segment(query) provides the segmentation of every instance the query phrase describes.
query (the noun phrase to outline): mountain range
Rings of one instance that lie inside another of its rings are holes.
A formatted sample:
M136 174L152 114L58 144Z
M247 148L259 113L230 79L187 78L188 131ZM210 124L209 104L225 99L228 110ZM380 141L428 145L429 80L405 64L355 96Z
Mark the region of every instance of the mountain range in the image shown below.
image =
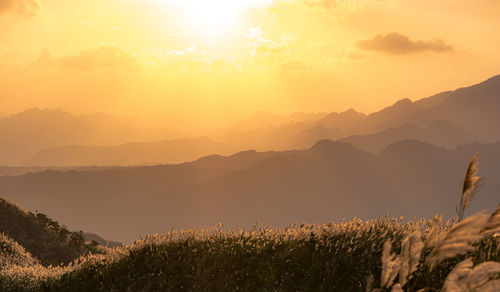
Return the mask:
M439 212L452 217L459 199L461 184L468 161L476 151L481 154L481 175L486 177L482 188L470 207L474 211L496 206L500 184L500 143L467 145L450 150L414 140L406 140L393 143L377 154L362 151L347 143L324 140L303 151L263 152L248 151L229 156L211 156L192 162L174 165L147 166L88 171L47 171L16 176L0 176L0 194L21 204L31 210L38 210L67 223L73 229L92 230L105 237L128 243L141 235L167 232L172 228L207 228L223 221L228 228L249 227L258 221L262 224L282 226L292 222L324 222L357 216L363 218L376 218L390 211L392 216L429 217Z
M124 165L157 164L177 163L195 160L201 157L213 154L227 155L236 152L236 148L219 143L214 142L206 137L201 138L172 140L155 142L131 143L115 146L66 146L40 150L37 154L24 162L25 165L40 166L58 166L62 167L73 166L104 165L113 165L117 166Z
M445 92L415 101L404 99L375 113L365 115L352 109L341 113L295 114L286 117L260 112L233 126L213 133L210 137L166 140L159 138L170 135L169 131L133 128L101 115L76 116L60 110L31 110L0 119L0 163L26 166L0 167L0 195L17 202L31 210L39 210L77 230L91 230L107 238L129 242L142 234L161 233L174 228L206 228L223 221L228 227L248 227L258 222L280 226L293 222L322 222L352 217L377 218L390 210L392 216L429 217L439 212L449 217L454 215L466 166L473 154L479 151L481 159L481 176L485 177L481 192L471 204L471 211L492 207L497 203L500 186L500 75L473 86Z
M0 119L0 165L19 166L42 149L71 145L113 145L135 141L155 141L174 138L176 134L170 131L162 129L150 129L138 128L105 118L100 120L98 116L77 116L59 109L52 110L44 109L31 109L15 114Z
M262 151L296 149L307 149L320 140L327 139L348 142L363 150L376 153L392 143L404 139L414 139L450 149L463 144L474 142L486 143L500 141L500 131L496 128L500 121L498 110L500 106L500 74L476 85L442 93L415 101L404 99L367 116L352 109L339 113L295 113L288 116L259 112L227 128L213 132L209 137L190 138L162 129L139 128L129 119L103 114L82 115L76 116L62 110L33 109L0 118L0 165L23 166L66 167L88 165L124 165L177 163L191 161L210 154L228 154L249 149Z

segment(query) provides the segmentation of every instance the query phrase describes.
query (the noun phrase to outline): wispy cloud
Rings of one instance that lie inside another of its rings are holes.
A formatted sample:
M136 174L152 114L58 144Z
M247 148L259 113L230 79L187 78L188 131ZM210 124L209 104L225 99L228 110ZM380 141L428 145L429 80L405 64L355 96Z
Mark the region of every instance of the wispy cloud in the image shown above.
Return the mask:
M388 54L397 54L401 55L427 51L440 52L452 51L454 48L441 39L437 39L426 41L419 40L415 41L411 40L409 37L397 32L393 32L385 35L380 34L368 40L362 40L357 43L357 47L363 50L381 52Z
M74 55L63 57L53 57L49 49L44 48L41 53L35 64L43 66L57 66L62 68L66 68L80 70L114 69L119 69L129 71L133 71L139 69L139 64L138 59L117 47L109 45L101 45L100 47L84 50Z
M23 17L31 17L35 16L39 13L40 9L40 3L36 0L0 0L0 16L11 13L16 14Z

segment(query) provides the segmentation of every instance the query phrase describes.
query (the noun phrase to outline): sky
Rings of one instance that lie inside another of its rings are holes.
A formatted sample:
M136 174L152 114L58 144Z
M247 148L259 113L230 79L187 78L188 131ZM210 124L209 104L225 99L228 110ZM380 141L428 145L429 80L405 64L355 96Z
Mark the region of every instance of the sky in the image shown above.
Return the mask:
M170 0L0 0L0 112L14 113L29 108L61 108L76 113L103 112L137 117L172 128L207 130L234 122L258 110L280 114L341 111L352 108L369 114L402 98L418 99L443 91L474 84L500 73L500 16L500 1L492 0Z

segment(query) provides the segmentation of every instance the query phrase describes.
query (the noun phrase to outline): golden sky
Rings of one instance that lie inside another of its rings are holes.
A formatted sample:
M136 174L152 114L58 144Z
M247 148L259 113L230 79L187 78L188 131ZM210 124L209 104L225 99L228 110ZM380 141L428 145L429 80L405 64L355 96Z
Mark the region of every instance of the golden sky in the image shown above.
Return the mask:
M210 128L237 120L257 110L286 114L297 111L308 112L340 111L351 108L368 113L406 97L413 99L475 83L500 73L500 1L494 0L174 0L0 0L0 112L14 112L33 107L61 108L77 113L103 112L144 117L178 128Z

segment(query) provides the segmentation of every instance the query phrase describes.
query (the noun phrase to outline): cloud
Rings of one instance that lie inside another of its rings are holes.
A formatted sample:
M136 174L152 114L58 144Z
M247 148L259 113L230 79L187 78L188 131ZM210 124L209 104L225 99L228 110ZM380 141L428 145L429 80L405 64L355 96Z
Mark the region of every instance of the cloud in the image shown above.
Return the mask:
M329 9L333 8L337 6L337 0L305 0L305 3L310 7L319 7L327 9Z
M254 56L264 56L279 55L287 51L287 36L283 35L279 43L272 40L264 38L264 31L260 28L250 28L248 32L245 36L250 40L249 46L252 48L251 55Z
M82 51L76 55L59 59L59 65L63 67L81 70L91 70L107 68L118 68L128 70L137 70L139 66L137 58L130 55L117 47L108 45L104 45L99 47Z
M382 52L388 54L397 54L401 55L427 51L438 52L452 51L455 48L440 39L436 39L427 41L412 41L406 36L396 32L395 32L384 35L380 34L371 39L366 40L362 40L357 43L357 47L363 50Z
M40 3L36 0L0 0L0 16L5 15L3 14L13 13L23 17L33 17L39 14L40 7Z

